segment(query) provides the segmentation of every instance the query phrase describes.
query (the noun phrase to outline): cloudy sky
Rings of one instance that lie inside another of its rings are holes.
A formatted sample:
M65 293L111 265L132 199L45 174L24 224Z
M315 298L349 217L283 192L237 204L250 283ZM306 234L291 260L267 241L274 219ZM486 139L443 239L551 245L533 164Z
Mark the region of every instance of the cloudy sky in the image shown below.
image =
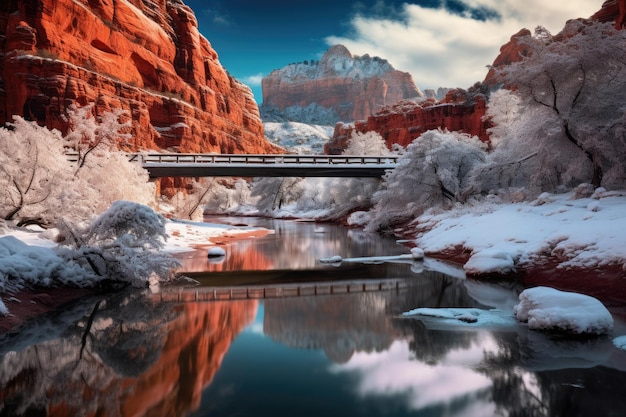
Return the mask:
M600 9L603 0L425 0L418 1L378 0L345 1L341 0L185 0L197 16L201 33L209 40L218 54L221 63L231 74L252 88L257 102L262 100L260 80L271 71L291 63L320 58L329 47L336 44L344 44L353 54L377 56L388 60L396 69L411 73L419 88L456 87L466 88L485 77L487 65L493 62L501 45L507 42L511 35L523 28L533 29L540 24L552 32L558 32L569 18L588 17Z

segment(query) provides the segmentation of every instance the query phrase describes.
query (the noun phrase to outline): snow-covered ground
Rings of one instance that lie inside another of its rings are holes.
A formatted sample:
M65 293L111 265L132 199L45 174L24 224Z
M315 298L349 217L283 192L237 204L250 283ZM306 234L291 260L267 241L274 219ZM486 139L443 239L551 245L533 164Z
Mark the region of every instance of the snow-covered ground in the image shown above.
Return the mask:
M0 317L9 313L7 308L2 299L8 293L37 286L71 285L81 287L89 286L93 284L80 269L77 265L70 264L55 252L54 234L49 231L45 232L38 228L22 229L15 229L3 226L0 230ZM165 243L164 251L170 253L189 251L199 246L209 247L213 246L212 239L231 238L241 237L257 233L271 233L267 229L175 220L168 220L166 224L166 231L169 237ZM64 282L53 282L51 276L61 276Z
M622 265L626 267L626 192L609 192L599 189L589 198L575 198L573 193L557 194L543 194L533 202L502 204L483 202L473 205L464 205L449 211L422 215L416 221L419 227L415 243L427 253L435 253L461 246L471 251L471 256L464 268L468 274L480 274L496 272L508 272L552 256L558 256L565 259L559 266L563 268L597 268L609 265Z
M334 126L308 124L290 121L283 122L264 122L264 130L266 138L273 143L284 148L289 152L300 154L322 154L324 146L332 137Z

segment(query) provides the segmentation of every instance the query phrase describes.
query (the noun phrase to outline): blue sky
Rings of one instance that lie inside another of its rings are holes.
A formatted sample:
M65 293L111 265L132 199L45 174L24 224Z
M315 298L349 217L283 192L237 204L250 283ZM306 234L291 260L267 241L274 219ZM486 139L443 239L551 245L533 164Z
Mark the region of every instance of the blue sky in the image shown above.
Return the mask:
M374 0L347 1L341 0L209 0L184 0L194 11L198 19L200 32L209 40L218 54L220 62L232 75L251 87L259 105L262 99L260 80L271 71L291 63L320 58L331 45L342 43L355 55L368 54L386 59L397 69L411 73L419 88L456 87L466 88L483 79L486 73L486 66L492 63L501 45L522 28L533 29L540 24L553 32L558 32L569 18L588 17L601 7L603 0L426 0L420 1Z

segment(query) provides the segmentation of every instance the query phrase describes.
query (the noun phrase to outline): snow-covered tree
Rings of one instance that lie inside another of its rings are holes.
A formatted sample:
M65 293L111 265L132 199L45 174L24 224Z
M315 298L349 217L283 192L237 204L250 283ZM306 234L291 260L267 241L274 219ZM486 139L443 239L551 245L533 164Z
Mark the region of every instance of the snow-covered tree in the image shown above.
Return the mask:
M202 221L204 213L221 213L238 212L244 208L253 205L253 200L251 197L250 183L240 178L236 179L211 177L193 180L188 188L179 192L168 201L174 208L171 214L175 217L197 221Z
M0 128L0 190L0 214L5 220L36 221L42 223L49 223L56 214L61 213L66 202L63 197L66 187L73 181L71 168L63 155L63 138L58 130L49 130L15 115L14 121L5 128Z
M64 249L59 249L59 254L70 261L77 263L97 277L138 287L146 287L151 277L155 276L164 281L170 278L178 263L175 259L161 251L167 236L165 229L166 219L147 206L132 202L119 200L115 202L105 211L86 226L82 226L65 223L60 235L65 238L60 244Z
M366 133L353 132L348 142L348 145L342 154L349 155L366 155L381 156L388 155L391 153L381 135L374 131L364 132Z
M257 208L263 213L270 214L288 204L296 202L302 195L304 191L303 184L303 178L287 177L271 177L257 179L253 182L251 197L258 197Z
M81 107L74 104L70 105L64 118L68 123L68 131L65 137L65 145L77 153L77 170L81 169L85 164L90 154L98 149L103 150L119 150L121 145L131 138L128 132L132 125L126 111L120 108L110 110L98 116L95 115L95 107L94 102Z
M309 214L307 216L322 219L337 219L347 214L356 209L361 209L368 208L371 204L371 199L374 194L380 187L380 180L375 178L308 178L302 183L304 191L298 200L295 208L298 213Z
M502 88L491 93L488 100L485 118L489 121L491 126L488 131L490 141L493 148L497 148L501 142L512 139L516 133L513 129L514 124L519 117L521 112L519 96L510 90Z
M57 130L50 130L18 117L6 128L0 128L0 187L7 192L0 193L0 215L7 220L30 221L51 225L62 217L75 220L86 220L91 216L106 209L114 200L126 199L145 204L154 204L156 196L154 183L149 182L149 175L138 162L130 162L127 156L116 148L114 138L124 138L125 123L120 122L120 112L105 113L100 118L100 124L85 113L90 106L70 110L68 118L72 127L64 138ZM79 157L77 162L71 163L65 153L64 145L72 145L73 149L78 151ZM85 118L81 125L81 117Z
M432 130L426 132L409 144L404 154L400 157L397 167L384 176L385 187L374 195L375 205L371 214L371 221L368 225L368 230L381 230L403 221L408 220L432 207L441 207L465 200L465 192L468 186L468 176L472 169L486 160L486 145L477 138L462 133Z
M503 84L513 87L525 109L523 117L533 118L523 123L524 128L517 139L537 151L539 160L533 167L541 170L534 174L537 183L574 185L583 182L590 182L596 186L603 185L623 186L626 182L625 110L626 90L626 31L614 29L611 24L574 20L570 20L560 35L553 35L543 28L537 28L535 35L522 40L529 52L523 60L500 69L498 75ZM520 159L519 153L512 158Z

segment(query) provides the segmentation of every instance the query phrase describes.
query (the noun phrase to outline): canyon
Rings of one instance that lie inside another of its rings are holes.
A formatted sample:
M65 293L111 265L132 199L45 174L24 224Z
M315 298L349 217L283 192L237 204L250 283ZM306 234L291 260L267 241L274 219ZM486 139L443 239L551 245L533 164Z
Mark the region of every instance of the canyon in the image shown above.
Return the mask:
M5 0L0 5L0 124L10 122L15 114L52 129L68 130L64 115L69 105L95 103L96 115L114 108L124 108L132 120L132 141L121 148L131 151L146 149L185 152L252 153L278 153L283 151L265 140L258 107L249 88L228 74L208 40L199 33L197 20L192 10L180 0L158 0L147 2L136 0Z

